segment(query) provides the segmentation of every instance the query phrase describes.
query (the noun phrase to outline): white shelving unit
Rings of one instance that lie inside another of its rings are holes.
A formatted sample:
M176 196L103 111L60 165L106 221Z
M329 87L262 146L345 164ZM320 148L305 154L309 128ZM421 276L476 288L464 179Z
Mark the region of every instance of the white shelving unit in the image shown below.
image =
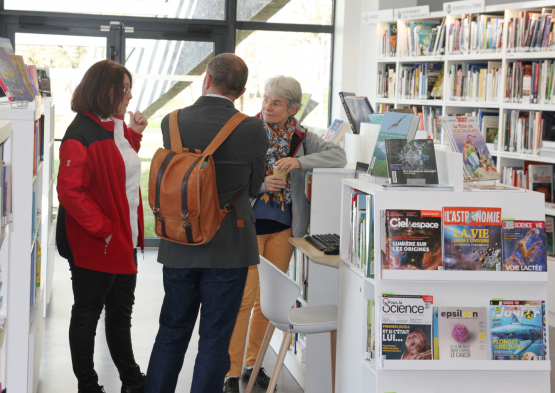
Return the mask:
M7 299L7 290L9 283L7 279L9 272L9 260L10 232L11 224L7 224L5 228L5 236L0 248L0 295ZM9 164L12 156L11 129L11 123L8 121L0 121L0 147L3 151L2 160ZM0 383L5 387L6 377L7 354L5 342L5 330L0 331ZM5 299L2 307L0 310L0 315L7 316L7 305Z
M44 191L41 198L42 212L44 212L41 217L41 245L42 249L41 272L41 278L44 294L44 316L46 316L46 306L50 302L52 290L53 276L55 264L55 230L56 222L53 218L53 197L55 184L54 183L54 166L55 112L55 102L54 97L42 97L41 102L44 107L44 153L42 173Z
M13 153L9 162L12 172L12 204L13 220L9 228L9 243L8 262L11 266L6 278L3 274L3 279L8 281L4 299L7 315L5 346L7 351L6 378L5 387L11 392L36 393L42 352L43 314L43 292L42 287L36 289L35 303L31 307L31 280L32 276L31 255L41 237L41 220L36 217L32 208L33 192L35 192L37 212L42 210L41 202L46 193L45 180L42 175L45 165L40 165L37 175L33 176L34 136L35 123L43 113L43 106L31 102L27 109L13 109L8 106L0 107L0 120L10 121L12 126L11 148ZM32 229L34 219L36 223L34 233Z
M506 166L516 166L524 160L538 161L555 163L555 156L536 156L529 154L517 154L503 151L503 144L502 137L504 126L504 113L509 110L517 109L522 110L555 111L555 105L514 103L504 102L504 92L508 63L520 60L532 60L555 59L555 51L529 52L506 52L504 45L500 52L471 54L445 54L433 56L419 56L403 57L399 56L385 57L379 57L381 36L387 22L377 23L378 34L375 38L375 44L370 47L374 54L377 64L377 69L382 70L386 64L396 64L396 87L399 86L400 69L403 64L432 63L444 63L444 70L443 99L425 99L409 100L398 97L396 90L393 97L379 98L376 91L372 91L369 96L372 104L393 104L397 109L410 105L441 106L443 115L465 112L470 112L475 109L495 109L500 111L498 145L489 145L492 156L497 157L497 164L499 168ZM494 102L464 101L452 101L449 96L448 76L451 65L478 61L502 61L502 85L498 100ZM523 2L501 5L485 6L485 13L504 13L503 43L507 42L507 27L509 18L517 16L519 11L528 10L542 10L542 8L555 8L555 2L552 0ZM428 19L414 19L421 22L446 20L447 32L451 21L461 15L448 15L442 12L431 12ZM398 21L399 26L406 21ZM401 45L397 45L398 51Z
M380 219L374 221L374 239L376 260L375 279L368 279L347 261L350 220L350 197L352 188L373 195L375 217L380 217L380 211L387 209L398 209L441 210L441 206L469 206L502 207L502 218L544 220L543 194L532 192L507 192L502 194L493 192L463 192L460 185L454 185L455 180L446 183L454 186L455 191L406 191L382 190L372 183L360 180L343 179L342 195L340 288L336 391L353 393L372 392L423 393L436 392L463 393L478 393L531 391L550 393L550 360L531 362L431 360L427 361L383 360L383 367L376 369L364 360L367 332L367 300L372 299L383 293L432 295L434 307L451 306L487 307L492 298L545 300L548 307L548 273L513 274L506 272L450 271L401 271L381 270L380 255ZM450 163L448 170L459 171L452 165L462 161L461 154L437 150L438 162ZM462 176L451 176L451 178L462 182ZM378 347L380 338L378 328L376 337Z
M354 178L355 169L353 165L349 165L345 168L314 168L312 179L312 190L310 235L321 234L339 233L340 223L340 210L332 207L339 205L341 197L341 181L346 178ZM286 356L284 364L306 393L332 393L330 349L330 339L328 333L306 335L306 362L301 362L300 358L289 351ZM315 260L309 258L308 277L308 297L306 301L299 299L304 306L314 306L330 304L338 305L339 287L339 271L336 265L320 262L320 258L315 257ZM278 352L283 338L282 333L277 328L270 344L276 353ZM310 258L311 253L306 253Z

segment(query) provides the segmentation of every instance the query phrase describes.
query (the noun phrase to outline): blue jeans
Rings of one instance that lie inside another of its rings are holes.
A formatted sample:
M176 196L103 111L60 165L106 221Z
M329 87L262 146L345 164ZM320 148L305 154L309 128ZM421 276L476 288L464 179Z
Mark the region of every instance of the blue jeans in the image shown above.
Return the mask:
M196 321L201 303L202 305L199 332L200 336L191 389L191 393L222 393L225 376L231 364L228 351L230 339L232 334L241 302L247 276L248 268L227 269L194 268L178 269L163 267L163 274L165 294L160 316L160 325L151 356L147 373L146 393L174 393L178 378Z

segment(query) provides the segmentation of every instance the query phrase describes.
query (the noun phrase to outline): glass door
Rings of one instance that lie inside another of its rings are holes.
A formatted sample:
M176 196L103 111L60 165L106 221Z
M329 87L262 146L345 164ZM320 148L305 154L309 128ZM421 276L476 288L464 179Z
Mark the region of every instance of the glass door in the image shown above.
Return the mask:
M148 120L149 124L143 134L142 146L139 154L142 163L141 180L141 188L144 213L146 246L157 246L159 241L154 232L154 217L148 202L148 182L151 159L158 148L163 146L161 130L161 121L166 115L175 110L193 104L201 95L202 83L207 64L215 56L215 42L153 39L125 38L125 64L133 76L133 98L127 108L132 111L140 110Z

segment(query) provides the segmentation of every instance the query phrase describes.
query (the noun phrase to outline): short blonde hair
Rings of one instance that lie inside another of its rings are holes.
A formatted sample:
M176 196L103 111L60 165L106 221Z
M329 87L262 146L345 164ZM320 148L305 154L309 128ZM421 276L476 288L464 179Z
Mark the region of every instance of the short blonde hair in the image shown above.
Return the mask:
M266 91L281 95L287 100L288 108L299 107L301 106L302 96L302 89L300 83L295 79L291 77L287 77L282 75L278 75L269 79L265 82L264 89Z

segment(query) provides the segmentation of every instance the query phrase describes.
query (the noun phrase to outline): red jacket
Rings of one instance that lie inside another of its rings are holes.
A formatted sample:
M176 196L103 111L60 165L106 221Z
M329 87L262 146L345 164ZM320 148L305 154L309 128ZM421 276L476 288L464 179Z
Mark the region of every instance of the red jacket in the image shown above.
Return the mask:
M60 150L60 165L57 185L58 197L60 202L56 238L60 255L68 259L72 258L77 266L93 270L118 274L135 274L137 270L135 263L130 221L129 206L126 193L126 173L123 159L119 150L114 141L114 121L103 121L97 116L88 112L79 112L69 126L63 139ZM138 152L142 136L129 128L124 124L124 135L134 150ZM142 201L140 196L138 211L139 225L138 246L144 250L144 229ZM111 240L106 248L105 239L111 234Z

